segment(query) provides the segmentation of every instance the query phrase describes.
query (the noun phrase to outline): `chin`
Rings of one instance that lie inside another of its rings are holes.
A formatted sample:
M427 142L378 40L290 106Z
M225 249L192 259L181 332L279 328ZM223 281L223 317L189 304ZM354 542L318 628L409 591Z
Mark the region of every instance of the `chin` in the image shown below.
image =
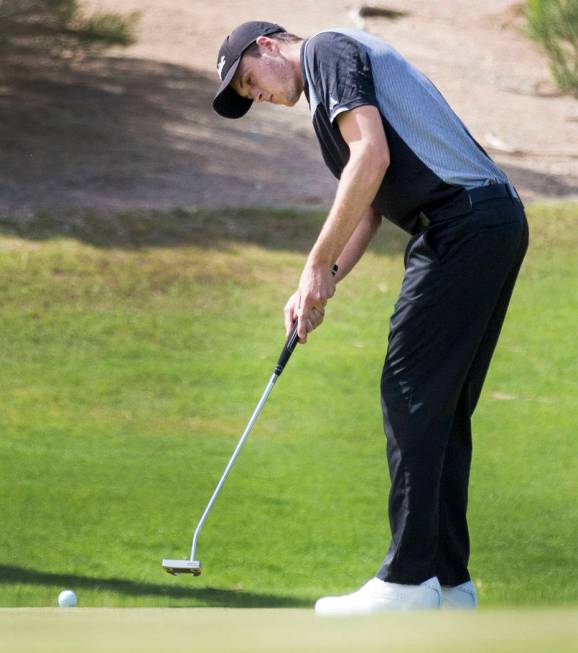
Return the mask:
M301 94L301 92L286 100L286 106L295 106L298 102L300 98Z

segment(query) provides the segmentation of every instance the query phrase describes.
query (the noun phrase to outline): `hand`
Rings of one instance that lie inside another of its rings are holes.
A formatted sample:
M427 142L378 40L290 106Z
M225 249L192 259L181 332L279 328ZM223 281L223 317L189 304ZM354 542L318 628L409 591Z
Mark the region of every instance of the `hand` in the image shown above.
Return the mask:
M286 337L289 337L295 322L298 318L297 317L300 301L300 296L299 291L296 291L289 299L286 304L284 310L284 317L285 333Z
M300 294L297 290L289 299L285 305L284 314L286 337L289 336L299 315L300 309ZM303 321L305 327L306 333L304 338L299 340L304 345L307 339L307 334L312 331L322 323L324 318L324 309L313 308L310 312L309 316Z
M292 317L298 318L298 334L300 342L304 344L307 340L307 335L323 322L326 303L334 295L336 284L334 276L330 269L319 270L308 263L301 276L299 289L291 299L293 303L291 307ZM298 294L298 302L295 301Z

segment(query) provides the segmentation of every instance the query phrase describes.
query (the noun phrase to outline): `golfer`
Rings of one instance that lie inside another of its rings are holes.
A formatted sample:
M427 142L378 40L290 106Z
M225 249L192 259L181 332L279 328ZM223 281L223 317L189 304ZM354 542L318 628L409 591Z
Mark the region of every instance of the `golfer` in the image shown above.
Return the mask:
M528 243L527 224L522 203L506 176L479 145L430 80L381 39L357 29L329 29L306 40L286 32L281 26L265 22L243 23L226 38L218 54L217 67L221 82L212 106L222 117L241 118L255 101L294 106L304 91L325 163L339 181L333 205L307 259L297 289L284 307L287 333L296 319L301 343L322 322L327 301L334 295L336 284L348 274L365 251L384 217L411 235L404 255L405 275L390 323L387 351L381 379L381 399L390 478L389 515L392 539L386 555L374 578L350 595L318 599L315 611L330 616L390 610L447 607L475 608L478 599L468 571L469 540L466 516L472 447L471 421ZM336 277L330 272L334 264L339 265Z

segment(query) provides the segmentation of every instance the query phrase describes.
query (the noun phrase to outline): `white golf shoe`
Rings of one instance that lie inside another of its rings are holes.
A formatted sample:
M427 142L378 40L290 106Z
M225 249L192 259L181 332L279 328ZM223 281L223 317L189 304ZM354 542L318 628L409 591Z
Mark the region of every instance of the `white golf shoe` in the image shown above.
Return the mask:
M478 605L477 592L473 583L470 581L453 587L447 586L441 586L442 602L441 609L475 609Z
M441 604L441 589L437 578L433 577L418 585L408 585L386 582L377 578L371 579L356 592L347 595L335 597L325 597L318 600L315 605L315 613L322 616L343 616L368 614L385 611L399 611L429 609L438 609Z

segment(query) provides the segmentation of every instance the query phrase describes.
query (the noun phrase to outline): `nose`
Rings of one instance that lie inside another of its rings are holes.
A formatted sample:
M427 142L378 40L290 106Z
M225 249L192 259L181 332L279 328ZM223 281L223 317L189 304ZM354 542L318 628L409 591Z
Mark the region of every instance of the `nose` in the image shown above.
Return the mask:
M264 97L263 92L256 89L255 88L252 94L253 98L253 101L258 102L260 102L259 103L264 101Z

